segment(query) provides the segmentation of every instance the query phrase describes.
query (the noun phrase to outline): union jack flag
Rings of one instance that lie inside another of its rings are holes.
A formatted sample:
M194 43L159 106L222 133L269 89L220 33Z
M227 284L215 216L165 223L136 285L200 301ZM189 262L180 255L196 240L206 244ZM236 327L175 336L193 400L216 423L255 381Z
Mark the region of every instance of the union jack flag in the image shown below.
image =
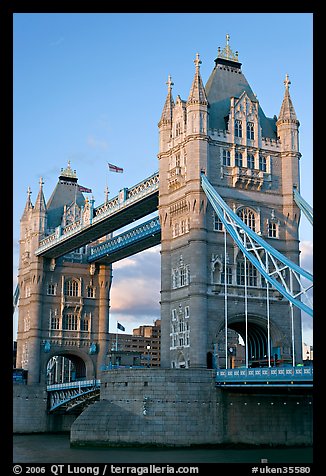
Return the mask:
M80 192L91 193L92 193L92 189L87 188L80 185L78 185L78 189Z

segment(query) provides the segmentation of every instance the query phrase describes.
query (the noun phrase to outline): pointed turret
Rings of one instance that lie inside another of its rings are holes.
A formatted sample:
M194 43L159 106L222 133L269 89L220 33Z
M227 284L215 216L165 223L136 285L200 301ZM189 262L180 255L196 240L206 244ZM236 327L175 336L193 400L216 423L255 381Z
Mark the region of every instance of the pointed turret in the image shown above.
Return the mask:
M189 96L187 102L187 133L188 135L200 133L201 134L207 134L207 113L208 103L206 94L205 89L203 85L200 73L200 66L201 62L198 52L194 61L195 65L195 75L192 84Z
M200 71L200 64L202 63L200 59L199 60L199 55L197 52L196 57L194 61L196 68L194 79L191 88L189 96L187 102L187 104L198 104L207 105L208 103L206 94L204 86L201 78Z
M289 90L289 86L291 82L287 73L284 82L285 88L285 92L278 119L277 124L279 124L283 122L292 122L298 125L299 125L293 104L290 95Z
M284 82L285 88L285 92L278 119L276 123L277 129L277 134L281 142L281 146L283 151L299 151L298 136L298 130L300 124L297 118L293 104L290 96L289 89L290 81L287 73Z
M160 127L164 124L171 124L172 122L172 116L174 104L174 102L172 94L172 87L174 84L171 79L171 78L170 74L168 77L168 81L166 83L168 86L168 92L165 103L163 109L160 121L158 125Z
M31 199L31 190L30 185L27 190L27 198L25 206L22 217L22 219L27 216L29 212L33 209L33 207Z
M40 177L39 184L39 190L34 207L34 210L39 212L43 212L46 211L46 204L43 192L43 183L44 185L43 179L44 178Z
M173 83L169 74L167 84L168 88L168 92L159 123L158 124L159 129L160 133L160 152L164 152L167 148L172 135L173 110L175 105L172 95L172 89Z

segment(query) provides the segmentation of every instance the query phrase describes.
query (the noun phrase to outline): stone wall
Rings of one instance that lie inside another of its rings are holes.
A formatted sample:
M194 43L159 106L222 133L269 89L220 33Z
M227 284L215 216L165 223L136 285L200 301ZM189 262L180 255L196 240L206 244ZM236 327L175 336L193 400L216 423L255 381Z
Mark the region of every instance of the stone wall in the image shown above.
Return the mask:
M238 389L216 388L214 378L214 371L199 369L127 369L110 371L102 375L101 395L100 400L89 406L73 423L71 429L71 442L72 446L91 445L121 446L130 444L180 446L219 444L286 445L312 445L312 397L307 390L262 388L258 389Z
M49 415L47 409L47 395L46 386L39 384L28 385L20 384L13 384L13 433L20 433L55 432L69 432L71 426L77 415Z

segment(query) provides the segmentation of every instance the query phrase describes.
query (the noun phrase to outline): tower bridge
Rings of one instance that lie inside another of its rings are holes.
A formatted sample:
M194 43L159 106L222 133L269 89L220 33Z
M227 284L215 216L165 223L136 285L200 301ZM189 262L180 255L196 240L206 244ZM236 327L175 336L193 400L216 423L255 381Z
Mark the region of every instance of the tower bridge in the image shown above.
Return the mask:
M27 386L47 388L50 412L81 408L90 396L95 403L87 407L72 426L71 439L77 444L94 439L99 442L153 442L162 444L166 430L171 436L167 444L225 441L221 411L229 401L243 402L235 388L258 388L266 397L262 418L269 414L269 387L280 387L277 403L300 388L296 403L308 406L308 391L312 384L312 370L296 366L302 363L301 311L312 316L312 275L300 267L299 228L301 210L312 221L312 209L300 195L299 170L299 124L289 92L290 81L286 75L284 96L278 116L267 118L242 71L238 56L231 52L228 36L226 48L218 51L213 70L205 86L201 78L199 54L195 59L195 72L187 100L173 97L171 76L167 82L167 94L159 124L159 171L130 188L123 188L116 197L95 208L93 200L85 199L78 187L77 173L69 165L61 171L57 186L46 204L42 179L36 201L32 204L29 190L21 222L20 257L17 291L14 296L14 310L18 301L19 313L17 348L17 366L28 371ZM161 243L161 369L153 371L139 369L109 370L107 364L112 263ZM274 428L279 438L287 442L289 427L298 427L301 413L293 410L294 421L290 421L279 407L277 415L284 418L284 429ZM101 418L101 429L85 436L85 423ZM202 416L203 425L191 420L198 430L195 436L187 426L190 408L195 418ZM245 350L239 367L234 368L233 343ZM62 383L53 381L52 363L60 360ZM312 433L305 428L295 442L309 441ZM176 421L188 429L178 435L171 430ZM167 387L180 394L180 401L167 394ZM251 369L253 363L263 361L267 368ZM240 411L238 424L242 426L248 416ZM276 367L276 362L288 362L287 370ZM270 435L264 434L265 442L271 443ZM64 359L69 360L69 369L65 369ZM131 226L151 215L147 221ZM230 422L234 415L227 411ZM275 424L269 420L266 427ZM180 403L182 410L175 410Z

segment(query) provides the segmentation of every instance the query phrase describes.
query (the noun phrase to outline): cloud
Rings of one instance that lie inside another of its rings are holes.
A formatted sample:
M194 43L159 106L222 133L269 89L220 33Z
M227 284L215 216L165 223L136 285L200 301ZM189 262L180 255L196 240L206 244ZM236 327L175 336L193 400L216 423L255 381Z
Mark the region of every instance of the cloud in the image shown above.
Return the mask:
M306 270L310 272L312 272L313 266L313 241L303 241L301 242L300 243L300 249L301 253L300 258L300 266Z
M105 140L97 139L92 135L89 135L87 139L87 145L95 149L107 150L108 148L108 144Z
M159 304L160 296L160 245L119 262L113 265L113 278L110 296L110 314L112 319L118 316L123 316L125 321L132 323L137 322L136 327L141 324L144 324L146 320L152 322L160 316L160 308Z

